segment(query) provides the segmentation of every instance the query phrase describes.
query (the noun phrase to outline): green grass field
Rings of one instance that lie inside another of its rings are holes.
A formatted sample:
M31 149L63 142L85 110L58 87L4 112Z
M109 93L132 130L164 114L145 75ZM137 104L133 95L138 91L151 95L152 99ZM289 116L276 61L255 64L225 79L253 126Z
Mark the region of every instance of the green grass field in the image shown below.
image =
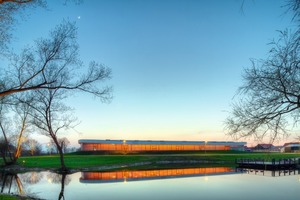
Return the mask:
M17 197L5 194L0 194L0 200L17 200L20 198Z
M252 153L232 151L225 151L221 152L202 152L196 153L164 154L145 154L123 155L92 155L84 154L86 155L76 154L65 154L65 162L67 167L73 169L91 168L107 166L117 166L128 165L136 163L147 162L154 166L158 163L162 161L168 161L173 162L180 161L184 162L195 161L207 161L210 163L221 163L229 165L234 165L236 159L246 158L253 159L261 159L270 160L273 158L277 159L284 158L296 158L300 157L300 154L290 153ZM60 161L58 155L49 155L45 156L19 157L18 164L27 168L31 168L54 169L60 167Z

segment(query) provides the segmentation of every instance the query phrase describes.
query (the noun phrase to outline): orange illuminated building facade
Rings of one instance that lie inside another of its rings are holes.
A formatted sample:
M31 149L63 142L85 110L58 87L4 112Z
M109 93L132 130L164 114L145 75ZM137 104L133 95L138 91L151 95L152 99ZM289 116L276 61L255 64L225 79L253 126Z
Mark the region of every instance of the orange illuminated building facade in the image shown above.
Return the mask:
M203 176L223 174L230 174L235 172L234 168L224 167L208 167L206 168L194 168L172 169L149 170L124 171L102 172L82 172L81 175L80 182L85 183L118 182L123 182L135 180L157 179L164 178L186 177L199 176Z
M100 151L123 152L144 152L167 151L200 151L231 150L236 150L243 151L246 144L245 142L234 142L206 141L208 142L202 141L165 141L143 140L79 140L79 144L81 145L81 151Z

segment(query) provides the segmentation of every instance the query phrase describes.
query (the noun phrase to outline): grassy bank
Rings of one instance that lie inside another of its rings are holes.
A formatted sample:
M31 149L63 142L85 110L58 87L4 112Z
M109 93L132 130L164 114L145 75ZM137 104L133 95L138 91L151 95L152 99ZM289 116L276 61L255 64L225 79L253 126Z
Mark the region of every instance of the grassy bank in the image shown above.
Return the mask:
M0 196L0 200L18 200L21 198L18 198L18 197L6 194L1 194Z
M152 165L154 167L157 165L163 165L162 163L166 163L164 165L169 165L168 162L173 163L188 163L191 161L193 161L199 165L207 163L219 163L229 165L234 165L236 159L245 158L253 159L258 158L267 160L284 158L295 158L300 157L300 154L274 153L258 153L236 152L201 152L197 153L165 154L151 154L117 155L93 155L69 154L65 155L65 162L67 166L72 169L76 169L91 168L107 166L114 166L118 167L127 165L131 165L135 163L148 163L148 165ZM34 168L51 169L60 167L59 155L46 155L48 156L43 156L21 157L18 161L19 165L29 169Z

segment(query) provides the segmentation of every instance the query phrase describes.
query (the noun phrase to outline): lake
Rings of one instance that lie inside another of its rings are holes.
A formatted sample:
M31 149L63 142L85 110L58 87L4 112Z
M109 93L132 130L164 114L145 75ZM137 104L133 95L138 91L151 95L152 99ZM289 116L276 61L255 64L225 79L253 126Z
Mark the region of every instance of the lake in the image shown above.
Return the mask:
M236 169L225 167L209 167L207 168L171 169L157 170L143 170L129 171L107 172L80 172L64 176L59 174L48 172L31 172L14 175L11 174L1 175L1 192L25 195L49 200L56 199L77 200L86 199L91 200L95 199L112 200L151 200L155 199L166 200L196 200L200 199L213 200L220 199L224 200L257 199L295 199L299 197L300 193L299 171L292 170L280 171L246 170ZM63 180L64 184L60 184Z

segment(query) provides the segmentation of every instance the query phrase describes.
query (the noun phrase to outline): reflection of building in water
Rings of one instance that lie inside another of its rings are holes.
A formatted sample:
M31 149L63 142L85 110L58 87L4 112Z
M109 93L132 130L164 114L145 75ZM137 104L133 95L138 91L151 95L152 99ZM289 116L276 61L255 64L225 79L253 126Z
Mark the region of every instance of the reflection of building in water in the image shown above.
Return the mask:
M151 152L156 151L195 151L212 150L210 151L217 150L244 150L244 146L246 145L246 142L229 142L223 141L225 142L215 141L169 141L137 140L78 140L79 144L81 144L81 151L108 151L131 152L139 152L144 151L142 152L149 151Z
M151 170L147 170L125 171L103 172L82 172L81 175L80 182L85 183L94 183L111 181L112 182L136 180L152 179L169 178L182 177L199 176L203 176L220 174L231 173L235 172L235 170L231 168L227 167L212 167L210 168L197 168L175 169L171 169Z

